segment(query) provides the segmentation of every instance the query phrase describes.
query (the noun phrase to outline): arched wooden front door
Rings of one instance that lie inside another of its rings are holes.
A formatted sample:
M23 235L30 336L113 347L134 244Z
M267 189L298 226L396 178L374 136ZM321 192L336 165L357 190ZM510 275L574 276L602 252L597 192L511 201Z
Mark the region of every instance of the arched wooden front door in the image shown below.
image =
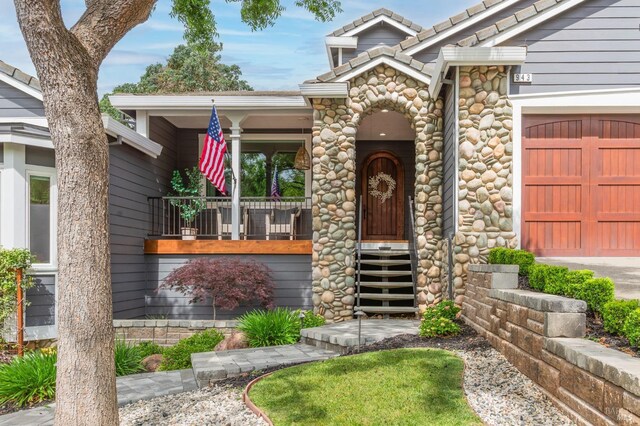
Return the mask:
M361 184L363 205L362 236L363 240L402 240L404 236L404 171L402 165L396 156L389 152L384 151L372 154L365 161L361 170Z

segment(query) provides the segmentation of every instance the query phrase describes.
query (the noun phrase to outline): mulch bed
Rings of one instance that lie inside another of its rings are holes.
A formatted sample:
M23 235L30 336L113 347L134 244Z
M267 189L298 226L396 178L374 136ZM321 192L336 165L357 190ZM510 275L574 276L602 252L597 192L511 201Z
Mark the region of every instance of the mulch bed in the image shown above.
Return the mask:
M602 320L596 317L592 312L588 312L586 316L586 338L599 343L606 347L620 351L635 357L640 357L640 348L631 347L629 341L625 337L612 334L605 331L603 325ZM535 292L541 292L530 287L528 277L522 276L518 276L518 288Z

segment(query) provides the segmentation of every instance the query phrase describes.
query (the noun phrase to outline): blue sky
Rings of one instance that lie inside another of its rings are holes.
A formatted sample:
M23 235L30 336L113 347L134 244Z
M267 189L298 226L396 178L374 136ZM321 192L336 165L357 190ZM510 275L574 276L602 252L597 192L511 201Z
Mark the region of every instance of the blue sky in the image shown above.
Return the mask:
M286 10L275 26L258 32L253 32L240 20L239 3L228 3L223 0L212 0L211 6L218 23L219 39L223 44L223 62L240 65L245 79L257 90L268 90L297 89L297 84L328 71L328 62L324 46L324 35L377 8L386 7L424 26L434 25L481 0L395 0L391 1L343 0L342 7L344 11L331 22L323 23L315 21L311 14L294 6L294 1L283 0ZM99 94L107 92L117 84L137 81L147 65L164 60L177 44L182 43L182 25L169 17L170 0L159 0L156 10L148 21L132 30L117 44L103 63L100 73L99 84ZM0 8L6 12L0 20L0 59L29 73L35 73L19 30L12 0L0 0ZM84 0L62 0L63 14L68 27L72 25L84 11Z

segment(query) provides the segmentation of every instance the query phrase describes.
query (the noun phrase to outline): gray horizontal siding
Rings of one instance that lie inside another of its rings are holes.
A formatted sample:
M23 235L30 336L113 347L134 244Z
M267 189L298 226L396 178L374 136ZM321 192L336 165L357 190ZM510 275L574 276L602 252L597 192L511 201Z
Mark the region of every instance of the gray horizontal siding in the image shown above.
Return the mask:
M112 281L114 317L118 319L139 318L145 316L146 272L146 263L143 247L149 228L149 214L147 197L165 195L168 187L171 174L176 165L176 129L164 119L152 117L150 124L150 138L164 147L161 156L154 159L126 145L111 146L110 151L110 221Z
M32 146L26 146L25 153L25 158L26 164L33 165L55 168L55 152L53 149L43 148Z
M534 73L532 84L511 84L511 93L519 94L632 87L640 87L640 32L638 28L640 21L640 3L636 0L590 0L504 43L506 45L523 45L528 47L527 61L523 66L514 68L513 73Z
M517 4L499 12L497 12L490 17L479 22L465 29L461 30L452 36L442 40L435 45L415 54L413 58L425 63L435 62L438 56L441 47L451 44L456 44L461 40L473 34L478 31L483 29L506 17L514 14L520 10L528 7L537 0L521 0Z
M28 304L25 311L26 318L25 323L26 327L39 326L44 326L55 325L55 275L41 275L34 277L34 286L26 291L26 297Z
M358 44L356 49L343 50L343 63L370 49L380 45L395 46L407 38L407 34L404 32L390 25L380 23L358 34Z
M212 319L213 311L208 301L204 303L189 304L189 297L177 292L158 288L171 271L183 265L189 260L199 256L165 256L147 255L147 280L148 284L147 299L147 315L161 316L171 319ZM275 306L288 307L293 309L302 308L307 309L312 307L311 262L311 255L255 255L250 258L269 266L272 271L272 276L275 286ZM233 319L256 307L255 303L238 307L232 311L217 310L217 319ZM231 258L247 258L247 256L224 256Z
M0 117L43 117L45 116L43 104L42 102L23 92L3 82L0 82Z
M457 165L455 161L455 151L457 148L457 136L455 126L456 121L455 112L455 91L453 85L447 85L445 89L445 118L443 158L443 228L444 236L447 237L455 231L454 202L455 204L455 185L457 185Z

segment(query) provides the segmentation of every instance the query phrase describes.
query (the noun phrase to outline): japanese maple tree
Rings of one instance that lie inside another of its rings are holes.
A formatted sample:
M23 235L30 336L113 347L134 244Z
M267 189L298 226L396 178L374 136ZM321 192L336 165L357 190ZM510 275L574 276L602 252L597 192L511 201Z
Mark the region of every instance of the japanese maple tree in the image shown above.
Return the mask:
M241 303L254 301L266 308L271 308L273 304L274 285L271 276L271 270L264 264L251 260L243 260L235 258L195 258L171 272L160 287L172 289L191 297L190 304L210 300L213 307L213 319L216 320L216 308L227 310L232 310L238 307Z

